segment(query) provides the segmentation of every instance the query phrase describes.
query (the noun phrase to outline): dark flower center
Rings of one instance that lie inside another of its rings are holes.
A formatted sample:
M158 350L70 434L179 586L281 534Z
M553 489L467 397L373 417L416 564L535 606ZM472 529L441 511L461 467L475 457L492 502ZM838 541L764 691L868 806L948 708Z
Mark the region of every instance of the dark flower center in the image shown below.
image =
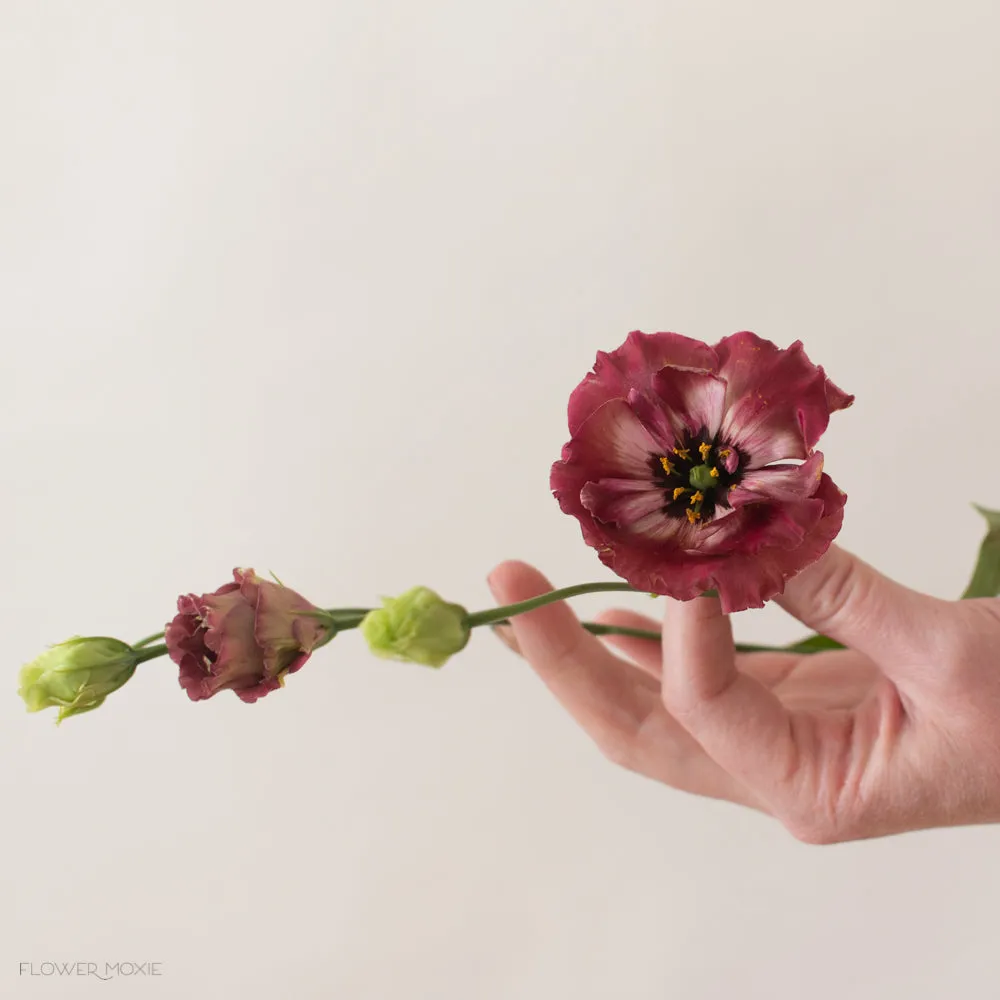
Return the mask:
M669 455L650 455L650 465L655 481L664 491L663 512L671 516L686 518L692 525L704 523L712 519L717 506L729 510L728 492L741 480L744 462L736 448L708 435L704 427L697 435L686 433Z

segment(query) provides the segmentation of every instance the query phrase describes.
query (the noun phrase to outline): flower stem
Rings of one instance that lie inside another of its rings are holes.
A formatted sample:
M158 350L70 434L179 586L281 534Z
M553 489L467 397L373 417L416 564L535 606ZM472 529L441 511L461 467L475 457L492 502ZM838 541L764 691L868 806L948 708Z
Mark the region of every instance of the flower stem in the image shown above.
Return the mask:
M137 649L138 657L138 664L161 656L168 652L168 647L164 644L154 646L150 646L145 648Z
M582 627L593 635L601 636L608 635L618 635L658 642L662 641L662 633L658 631L641 629L594 622L581 622ZM776 647L763 645L735 643L736 652L779 652L798 651L787 647ZM494 626L510 625L509 618L492 623ZM807 652L812 650L801 650Z
M468 615L464 622L469 629L483 625L487 625L512 616L524 613L553 602L571 597L594 592L637 592L627 583L600 582L596 583L581 584L555 590L525 601L485 610Z
M133 648L137 649L146 646L155 641L163 638L165 634L163 631L148 636L137 642L132 644Z
M608 635L619 635L659 642L662 638L662 633L657 631L586 621L581 623L582 627L593 635L601 636ZM490 624L494 626L510 626L510 619L503 619Z
M324 610L321 615L317 615L323 623L330 627L335 631L341 631L358 627L361 622L371 609L361 608L337 608Z

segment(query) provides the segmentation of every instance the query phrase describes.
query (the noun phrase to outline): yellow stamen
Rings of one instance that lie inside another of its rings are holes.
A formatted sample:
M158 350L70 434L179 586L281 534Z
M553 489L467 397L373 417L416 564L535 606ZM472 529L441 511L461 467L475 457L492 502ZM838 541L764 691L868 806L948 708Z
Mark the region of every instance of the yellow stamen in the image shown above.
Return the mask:
M660 462L663 469L668 475L672 474L673 470L670 464L669 459L665 456L660 457Z
M692 496L689 501L692 505L700 503L704 500L704 496L700 491L696 491Z
M694 525L702 516L700 512L692 510L693 509L689 508L685 510L690 524Z
M714 478L719 478L719 471L717 467L712 467L710 470L710 475Z
M676 500L682 495L686 492L687 488L682 487L678 487L673 490L673 500L677 501Z
M728 448L719 451L719 457L723 459L728 458L732 451Z
M690 451L686 448L678 448L676 447L672 449L673 453L683 460L688 461L690 458Z
M711 445L704 443L699 446L699 451L703 462L706 462L708 454L711 452Z

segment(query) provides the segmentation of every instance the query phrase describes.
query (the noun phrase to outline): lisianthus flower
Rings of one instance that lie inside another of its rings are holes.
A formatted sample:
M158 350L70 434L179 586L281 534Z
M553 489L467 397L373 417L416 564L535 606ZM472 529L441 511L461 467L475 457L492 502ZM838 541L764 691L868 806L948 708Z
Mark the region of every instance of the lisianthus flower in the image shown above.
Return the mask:
M634 330L619 349L598 355L594 368L571 395L568 414L571 438L551 471L551 487L563 511L579 519L585 541L597 550L602 561L637 589L687 600L715 588L726 613L758 606L783 591L786 580L823 555L841 528L846 496L823 471L823 455L813 450L834 411L850 406L854 398L836 387L807 357L799 340L785 350L747 331L734 334L712 346L674 333L645 334Z
M177 605L179 614L166 626L165 641L170 656L180 668L179 682L193 701L209 698L220 690L231 689L245 702L252 702L283 685L285 676L300 669L327 634L327 627L312 614L320 610L290 588L259 578L252 569L235 569L234 581L209 594L180 596Z

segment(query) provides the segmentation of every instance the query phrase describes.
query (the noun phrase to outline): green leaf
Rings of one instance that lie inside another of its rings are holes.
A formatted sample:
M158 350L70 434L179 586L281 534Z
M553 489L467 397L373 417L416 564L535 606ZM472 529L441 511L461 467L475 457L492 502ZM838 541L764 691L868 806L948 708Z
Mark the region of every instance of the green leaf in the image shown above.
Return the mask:
M843 649L847 648L835 640L824 635L816 634L805 639L785 647L789 652L804 653L814 653L827 650Z
M977 562L970 582L962 596L962 599L985 597L995 597L1000 595L1000 511L992 510L973 504L972 506L986 519L988 531L981 545Z

